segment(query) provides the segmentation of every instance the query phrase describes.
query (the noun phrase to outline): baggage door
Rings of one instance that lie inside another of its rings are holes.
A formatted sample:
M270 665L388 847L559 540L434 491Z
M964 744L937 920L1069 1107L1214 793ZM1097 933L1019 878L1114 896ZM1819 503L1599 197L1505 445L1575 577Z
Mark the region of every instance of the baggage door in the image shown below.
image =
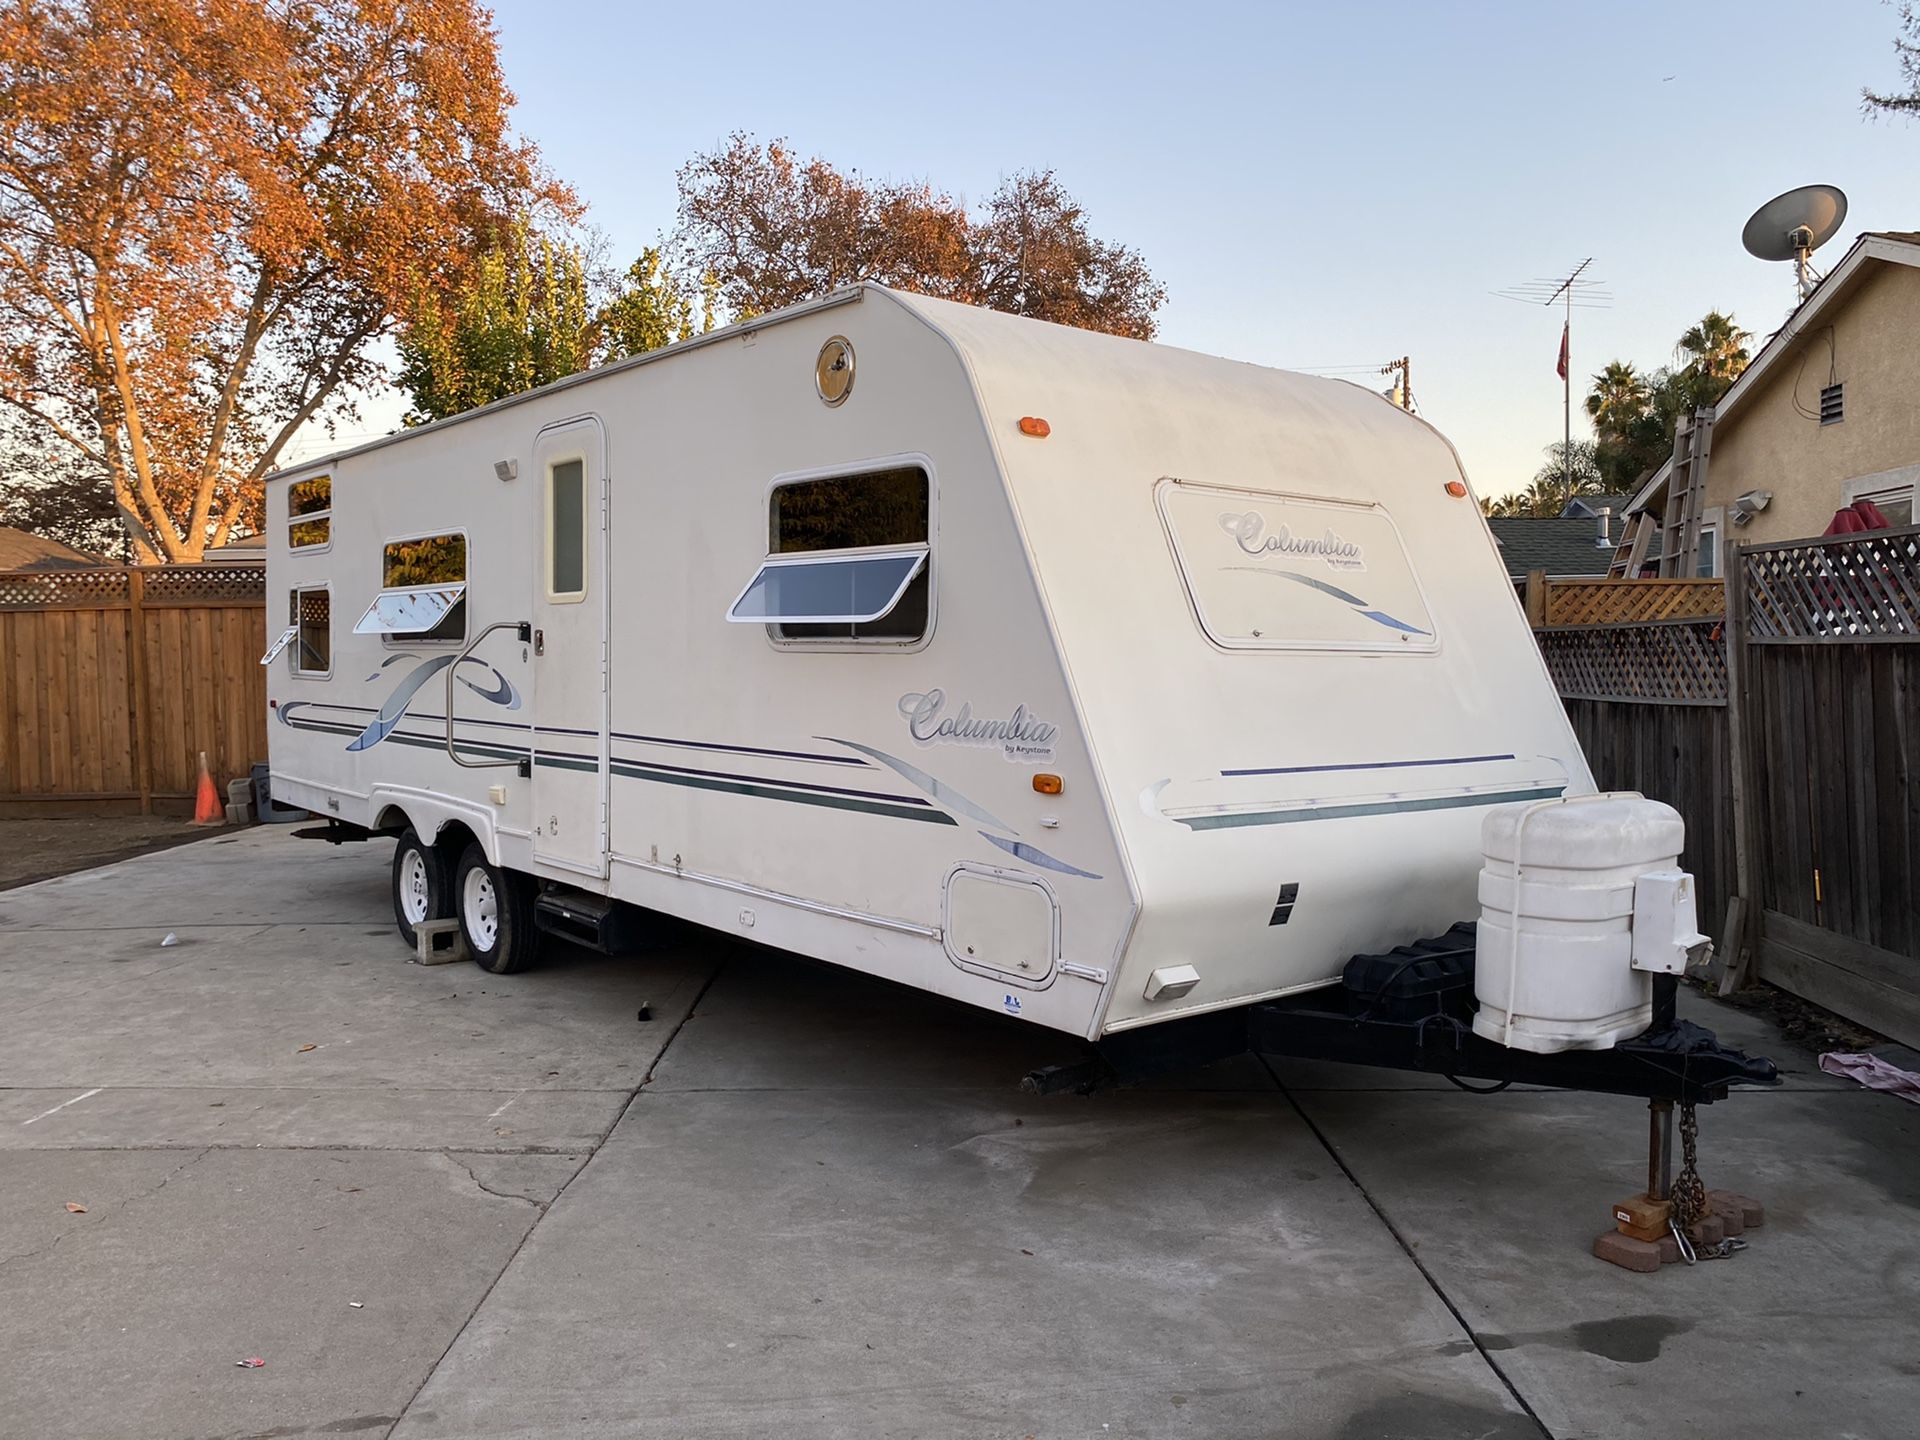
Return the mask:
M607 476L604 433L598 419L590 416L551 425L537 436L533 453L534 571L532 578L533 688L532 845L536 861L595 877L607 875L609 755L607 730L609 697L608 658Z

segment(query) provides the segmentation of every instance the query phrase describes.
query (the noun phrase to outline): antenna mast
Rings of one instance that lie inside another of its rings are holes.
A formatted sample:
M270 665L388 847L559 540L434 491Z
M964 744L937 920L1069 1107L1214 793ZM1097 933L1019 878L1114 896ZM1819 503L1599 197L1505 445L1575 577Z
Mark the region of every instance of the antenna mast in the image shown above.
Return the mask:
M1567 496L1572 497L1574 485L1571 440L1571 383L1572 367L1570 357L1571 316L1574 308L1608 308L1613 296L1600 287L1605 283L1587 277L1585 273L1593 263L1593 257L1587 257L1563 276L1538 278L1494 293L1521 303L1547 306L1564 305L1565 317L1558 370L1563 382L1563 476Z

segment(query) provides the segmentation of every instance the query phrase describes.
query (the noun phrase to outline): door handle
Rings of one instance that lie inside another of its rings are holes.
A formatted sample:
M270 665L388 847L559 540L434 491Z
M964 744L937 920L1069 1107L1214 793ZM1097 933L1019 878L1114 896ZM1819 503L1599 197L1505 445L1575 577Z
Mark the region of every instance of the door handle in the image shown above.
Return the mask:
M533 633L533 643L535 656L544 655L544 629L536 628Z

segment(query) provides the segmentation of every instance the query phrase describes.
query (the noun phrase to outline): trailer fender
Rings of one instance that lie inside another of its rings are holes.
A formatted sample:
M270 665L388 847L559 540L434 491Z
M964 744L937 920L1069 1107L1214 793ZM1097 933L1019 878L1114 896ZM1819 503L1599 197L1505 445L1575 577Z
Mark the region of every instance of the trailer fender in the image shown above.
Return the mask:
M431 844L438 844L449 824L471 834L491 865L500 866L501 860L494 813L488 808L452 797L404 787L381 786L372 791L370 808L384 818L395 811L401 812L419 835Z

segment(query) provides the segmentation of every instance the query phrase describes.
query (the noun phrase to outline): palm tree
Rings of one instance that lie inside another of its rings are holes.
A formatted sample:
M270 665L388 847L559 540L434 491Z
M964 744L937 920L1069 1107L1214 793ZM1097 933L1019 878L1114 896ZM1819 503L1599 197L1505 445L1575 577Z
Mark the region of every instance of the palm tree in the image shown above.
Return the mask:
M1684 360L1682 373L1687 379L1697 404L1715 403L1746 367L1750 359L1748 346L1753 336L1738 327L1732 317L1713 310L1683 334L1676 348L1676 355Z
M1601 373L1593 377L1593 386L1586 398L1586 408L1598 434L1604 439L1618 440L1624 437L1635 422L1648 413L1652 398L1648 381L1628 362L1614 361L1608 363Z

